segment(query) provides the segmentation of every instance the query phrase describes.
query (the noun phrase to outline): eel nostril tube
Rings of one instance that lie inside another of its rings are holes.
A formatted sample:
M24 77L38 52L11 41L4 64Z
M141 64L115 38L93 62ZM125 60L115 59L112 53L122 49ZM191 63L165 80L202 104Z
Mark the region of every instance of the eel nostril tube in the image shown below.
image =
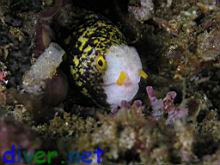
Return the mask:
M140 70L139 72L139 76L144 79L147 79L148 78L148 74L143 70Z

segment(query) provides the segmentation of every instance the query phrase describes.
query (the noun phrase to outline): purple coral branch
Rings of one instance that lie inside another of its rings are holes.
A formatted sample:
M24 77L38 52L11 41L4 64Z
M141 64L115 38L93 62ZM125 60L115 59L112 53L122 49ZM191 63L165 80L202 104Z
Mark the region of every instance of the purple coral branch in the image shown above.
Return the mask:
M148 95L149 101L150 99L151 106L153 110L152 113L153 117L157 120L162 116L164 112L163 109L163 102L160 98L158 101L157 97L156 97L153 89L152 86L147 86L146 89Z
M166 96L163 100L163 104L164 108L163 106L165 112L167 112L175 110L176 106L175 108L174 101L175 99L177 94L175 93L177 92L171 91L169 92L168 92Z
M153 86L147 86L146 89L148 96L150 100L151 105L153 110L158 110L163 108L163 103L161 99L158 100L156 96L152 87Z
M168 92L163 100L161 99L157 99L157 97L156 97L152 86L147 86L146 89L152 108L153 109L152 114L157 120L165 113L169 114L168 115L167 122L166 120L167 125L171 125L175 122L174 121L186 118L186 117L188 114L188 108L180 107L181 106L176 107L174 104L174 101L177 94L173 91Z

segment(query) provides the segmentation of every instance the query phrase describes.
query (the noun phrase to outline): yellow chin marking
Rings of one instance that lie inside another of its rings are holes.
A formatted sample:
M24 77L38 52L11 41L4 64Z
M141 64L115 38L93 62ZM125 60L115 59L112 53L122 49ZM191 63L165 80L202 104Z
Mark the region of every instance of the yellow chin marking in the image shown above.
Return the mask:
M124 84L125 84L125 82L127 78L127 74L125 72L121 71L119 76L116 82L116 84L120 86Z
M139 76L144 79L147 79L148 78L148 74L145 72L143 71L145 70L140 70L139 72Z

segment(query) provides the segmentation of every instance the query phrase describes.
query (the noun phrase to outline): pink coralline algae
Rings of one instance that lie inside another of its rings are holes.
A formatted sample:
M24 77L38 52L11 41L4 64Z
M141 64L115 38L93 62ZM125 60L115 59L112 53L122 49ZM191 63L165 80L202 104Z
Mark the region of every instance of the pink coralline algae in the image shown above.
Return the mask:
M141 113L143 106L142 101L140 100L135 100L135 101L131 103L127 101L123 100L124 101L121 101L120 107L114 108L112 109L111 114L114 116L116 116L118 112L122 110L123 109L128 109L135 108L137 112Z
M167 125L171 125L175 122L173 121L184 119L187 117L188 113L188 108L183 107L174 105L174 100L176 96L177 95L175 91L171 91L167 93L164 99L157 99L157 97L156 97L152 86L147 86L146 89L152 108L152 116L157 120L165 113L169 114L168 115L166 123Z
M6 72L2 71L0 71L0 83L4 83L7 84L6 76Z
M29 128L23 124L18 122L13 121L6 119L2 119L1 117L0 122L0 156L2 157L6 150L10 149L12 146L13 145L21 147L21 149L24 149L28 151L29 152L39 148L40 144L40 141L36 138L35 138L33 133L30 128ZM23 165L26 163L15 163L15 165ZM2 160L0 160L0 164L3 164Z

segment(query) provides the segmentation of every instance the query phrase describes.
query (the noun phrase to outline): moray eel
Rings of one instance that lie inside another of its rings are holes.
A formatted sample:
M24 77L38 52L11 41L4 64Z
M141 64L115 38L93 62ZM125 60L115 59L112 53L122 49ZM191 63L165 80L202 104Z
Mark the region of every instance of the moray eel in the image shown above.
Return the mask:
M117 27L111 22L102 16L94 14L89 14L82 19L74 26L72 36L66 40L67 46L69 49L67 53L70 63L70 72L75 82L75 85L78 86L83 94L90 98L99 105L108 105L113 108L121 105L121 101L131 101L138 91L139 87L140 77L147 78L147 74L142 69L142 64L139 56L135 48L127 45L126 39Z

